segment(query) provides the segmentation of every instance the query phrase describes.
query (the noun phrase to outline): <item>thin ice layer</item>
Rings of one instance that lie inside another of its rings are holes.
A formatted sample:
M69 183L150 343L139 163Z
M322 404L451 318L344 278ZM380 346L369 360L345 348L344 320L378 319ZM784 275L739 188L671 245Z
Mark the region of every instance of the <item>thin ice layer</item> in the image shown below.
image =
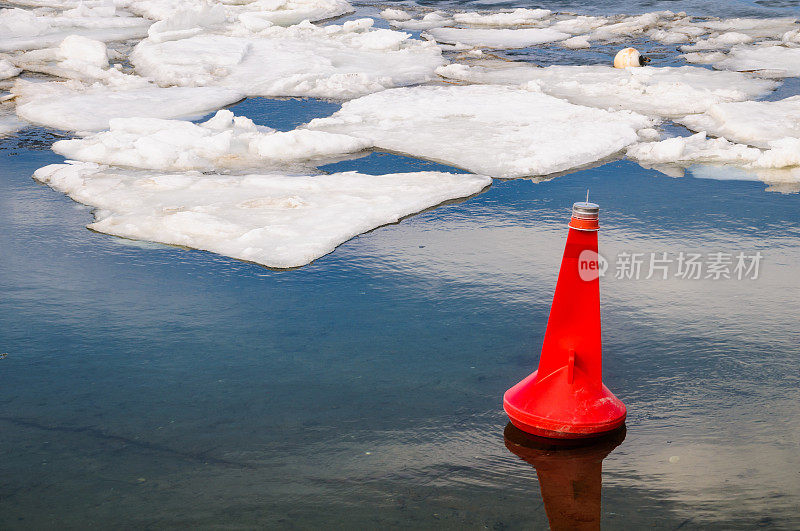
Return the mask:
M774 141L770 145L770 149L764 150L730 142L723 138L709 139L704 132L687 137L677 137L655 142L636 144L627 149L627 157L641 163L650 165L663 164L679 164L685 166L698 163L730 164L752 169L775 169L791 167L800 165L800 139L786 138Z
M53 12L49 10L0 9L0 52L5 52L36 49L56 46L68 35L79 35L102 41L118 41L144 37L151 22L118 10L112 4L92 8L79 3L74 9L62 12Z
M193 11L202 10L210 7L221 14L224 19L232 21L238 18L253 18L262 24L287 26L299 23L305 20L316 21L336 17L353 11L352 5L345 0L242 0L218 2L209 5L201 0L129 0L126 4L127 9L142 16L160 21L172 18L172 23L181 23L181 19Z
M714 68L738 71L754 71L770 77L795 77L800 76L800 47L787 47L779 45L767 45L763 46L737 46L731 49L730 53L722 59L713 63Z
M22 70L7 60L5 59L0 59L0 80L5 80L17 76Z
M441 12L434 12L426 14L422 19L399 20L394 20L390 22L391 26L396 28L414 31L419 31L428 30L433 28L442 27L452 23L453 19L448 15Z
M77 35L70 35L63 40L57 48L49 48L34 50L14 55L14 62L20 67L30 72L37 72L59 77L84 81L91 83L96 82L119 88L132 88L150 85L146 80L133 75L123 73L117 68L109 68L108 53L107 47L103 42Z
M539 24L553 13L549 10L543 9L527 9L521 8L508 12L500 12L485 14L475 12L459 13L455 13L453 17L456 23L473 26L508 27L536 24Z
M800 95L777 101L757 102L752 101L720 104L712 106L703 114L691 115L677 121L696 131L703 131L736 142L765 148L769 148L772 142L786 138L800 138Z
M54 151L70 159L87 162L165 171L203 170L248 168L334 156L359 151L370 146L368 142L349 136L301 129L287 132L278 132L267 127L257 125L245 117L236 117L229 110L221 110L211 119L200 124L183 121L148 118L118 118L110 121L110 130L82 138L58 141L52 145Z
M500 49L511 48L521 48L564 40L571 36L565 33L548 28L502 29L493 29L453 28L444 27L430 29L427 33L433 37L438 42L450 44L459 44L476 47Z
M686 170L694 177L698 178L718 180L731 180L760 181L771 185L765 190L783 193L800 193L800 168L796 167L780 169L755 169L732 167L728 165L699 164L691 166Z
M277 268L302 266L334 250L336 246L360 234L447 201L477 193L490 184L491 179L482 176L427 172L373 176L353 172L314 176L259 175L229 176L193 172L176 174L128 172L87 163L49 165L36 171L35 178L68 195L76 201L95 207L95 222L88 226L93 230L132 239L147 240L205 250Z
M100 84L86 85L74 81L39 83L17 81L12 91L18 96L17 114L28 121L49 127L69 131L95 131L107 129L111 119L132 117L149 118L171 118L196 117L242 99L243 95L238 91L214 87L174 87L164 88L148 85L127 89L118 89Z
M314 119L309 128L352 135L370 141L377 147L451 164L478 173L499 177L516 177L547 174L563 171L594 162L614 154L637 140L637 130L651 125L651 121L643 116L629 112L612 112L574 105L541 93L502 86L473 85L444 87L434 86L395 89L374 94L345 103L341 109L329 118Z
M2 106L0 106L0 136L6 136L12 134L25 127L26 124L20 120L11 112L7 110Z
M579 66L553 66L542 68L520 63L498 62L491 66L468 66L460 64L453 64L437 69L438 74L448 78L477 83L500 83L514 85L536 84L543 92L577 104L609 109L626 109L653 116L676 117L705 111L711 105L722 102L741 101L767 94L777 86L776 82L734 72L723 72L688 66L680 67L648 67L619 69L601 65Z
M372 30L372 19L360 19L337 26L317 27L307 22L290 28L270 27L255 35L249 34L243 37L205 34L161 43L146 39L137 46L131 58L139 74L152 77L159 83L187 86L222 86L245 92L248 96L304 96L347 99L392 87L421 83L434 78L434 69L444 63L440 49L433 43L410 39L409 34L383 29Z

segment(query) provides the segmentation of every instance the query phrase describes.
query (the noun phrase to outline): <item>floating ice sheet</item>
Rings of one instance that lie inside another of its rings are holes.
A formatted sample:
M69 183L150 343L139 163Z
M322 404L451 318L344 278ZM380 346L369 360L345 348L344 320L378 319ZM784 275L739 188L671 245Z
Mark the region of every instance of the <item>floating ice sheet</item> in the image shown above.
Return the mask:
M25 120L52 128L70 131L95 131L107 129L111 119L131 117L150 118L171 118L196 117L242 99L243 95L238 91L214 87L175 87L163 88L150 85L139 86L129 89L118 89L100 84L86 85L76 81L37 83L18 80L12 90L17 96L17 114Z
M709 139L704 132L687 137L676 137L657 142L642 143L631 146L627 151L628 157L641 163L650 165L663 164L673 164L688 165L698 163L730 164L752 169L786 168L800 165L800 139L786 138L774 141L766 151L741 144L731 143L723 138Z
M485 14L474 12L460 13L456 13L453 17L456 23L474 26L487 26L510 27L541 23L542 19L546 19L553 13L549 10L545 9L525 9L521 8L508 12L501 12Z
M403 10L397 9L385 9L380 12L380 16L386 20L391 21L406 21L412 18L410 14Z
M580 66L553 66L542 68L520 63L498 62L491 66L468 66L454 63L437 69L437 74L453 79L478 83L500 83L514 85L537 84L543 92L577 104L610 109L628 109L645 114L664 117L675 117L702 112L715 103L746 100L766 94L775 89L778 83L741 73L714 71L697 67L647 67L620 69L602 65Z
M144 37L151 22L116 9L112 4L96 7L89 7L79 3L74 9L58 13L48 10L0 9L0 52L5 52L36 49L56 46L68 35L79 35L102 41L118 41Z
M11 111L7 110L0 106L0 136L6 136L12 134L26 126L26 123L18 119Z
M429 13L420 19L402 20L396 19L391 21L391 26L401 29L416 31L428 30L435 28L442 27L452 23L453 21L452 17L439 12L432 12L434 13Z
M705 113L687 116L677 121L696 131L703 131L716 136L720 136L732 141L765 148L771 147L771 143L786 138L800 139L800 95L777 101L763 102L750 101L733 103L724 103L711 106Z
M131 88L148 85L147 81L136 76L125 74L116 68L109 68L108 53L105 43L77 35L70 35L61 42L58 47L39 49L17 54L13 58L14 63L25 70L70 79L75 79L92 83L96 81L119 88Z
M489 177L432 172L393 174L379 176L358 174L354 172L314 176L259 175L229 176L193 172L176 174L150 173L117 170L89 163L48 165L36 171L35 178L68 195L76 201L95 207L95 222L88 226L93 230L132 239L147 240L205 250L278 268L302 266L334 250L336 246L360 234L452 199L466 197L479 192L491 182Z
M521 48L564 40L571 35L548 28L502 29L443 28L432 28L428 32L436 41L449 44L461 44L469 46L499 49L512 48Z
M125 3L128 10L151 19L160 20L172 19L170 24L181 24L194 17L191 13L204 10L210 7L217 12L227 21L249 18L264 25L274 25L287 26L299 23L305 20L317 21L336 17L353 11L352 5L345 0L242 0L215 2L209 4L201 0L130 0Z
M110 130L79 139L62 140L54 143L53 150L67 158L87 162L168 171L254 168L334 156L359 151L369 147L369 142L349 136L301 129L287 132L278 132L267 127L255 125L249 118L235 117L231 111L221 110L211 119L200 124L183 121L146 118L114 119L110 121Z
M580 106L537 92L502 86L474 85L470 86L400 88L377 93L348 102L331 117L312 120L310 128L351 135L371 141L377 147L454 165L478 173L499 177L515 177L550 174L589 164L614 154L637 140L637 130L651 125L651 121L643 116L626 111L614 112Z
M245 92L251 96L304 96L347 99L392 87L421 83L434 78L434 69L444 63L440 49L433 43L411 39L409 34L383 29L372 30L372 19L360 19L337 26L320 27L307 23L285 28L275 26L244 37L205 34L161 43L146 39L137 46L131 57L138 73L152 77L160 83L187 86L222 86Z
M0 59L0 80L5 80L17 76L22 70L7 60L3 59Z
M732 48L729 54L722 59L712 63L714 67L720 69L740 71L752 71L770 77L795 77L800 76L800 47L787 47L779 45L764 45L760 46L736 46Z
M726 165L704 164L696 164L685 169L694 177L699 178L717 180L760 181L770 186L765 190L782 193L800 193L800 168L768 169L750 169Z

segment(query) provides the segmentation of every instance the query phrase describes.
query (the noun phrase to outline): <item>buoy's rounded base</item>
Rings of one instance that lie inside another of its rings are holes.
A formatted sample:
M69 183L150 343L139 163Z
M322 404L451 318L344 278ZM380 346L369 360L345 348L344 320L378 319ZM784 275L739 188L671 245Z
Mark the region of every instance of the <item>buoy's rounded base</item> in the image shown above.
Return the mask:
M576 426L568 427L569 431L561 431L543 428L514 418L509 413L509 419L514 426L526 433L535 436L550 439L585 439L599 437L614 431L624 425L625 421L625 416L605 426L584 427ZM509 409L506 409L507 414Z
M603 385L584 385L578 377L571 383L557 372L542 380L537 380L537 371L504 393L503 407L514 426L527 433L541 437L559 439L574 439L595 437L613 431L624 424L627 414L624 404Z

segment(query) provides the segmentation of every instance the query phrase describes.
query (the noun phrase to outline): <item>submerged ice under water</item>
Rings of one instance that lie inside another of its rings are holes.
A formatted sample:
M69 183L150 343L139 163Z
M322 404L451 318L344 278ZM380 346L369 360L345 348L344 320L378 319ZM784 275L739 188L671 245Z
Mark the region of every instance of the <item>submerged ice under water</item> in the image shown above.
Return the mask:
M372 527L376 526L529 528L545 526L548 510L537 494L548 478L505 448L501 393L534 368L562 249L569 205L589 190L602 207L601 251L612 263L603 283L604 381L629 406L628 438L604 460L601 522L609 528L799 527L798 285L795 281L800 246L797 81L791 56L800 46L794 9L779 1L675 1L630 3L625 17L610 3L544 1L535 9L512 2L429 2L350 6L343 0L227 3L205 8L195 1L130 0L125 2L20 0L24 13L0 11L0 26L15 28L0 65L0 153L7 155L0 171L0 292L0 448L0 527ZM758 280L646 278L650 255L763 253ZM654 58L654 66L621 72L608 67L617 48L633 43ZM644 257L640 281L616 278L614 258L638 252ZM255 96L318 96L330 99L270 99ZM109 237L82 229L86 226L140 241ZM228 256L277 267L304 266L280 272ZM29 179L32 175L81 204Z

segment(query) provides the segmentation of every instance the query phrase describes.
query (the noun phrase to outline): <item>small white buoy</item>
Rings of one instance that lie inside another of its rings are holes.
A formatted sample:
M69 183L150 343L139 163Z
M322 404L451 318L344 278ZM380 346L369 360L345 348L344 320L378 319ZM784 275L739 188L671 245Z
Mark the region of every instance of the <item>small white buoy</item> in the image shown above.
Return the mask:
M614 68L640 67L650 62L650 59L640 54L640 52L634 48L629 47L619 51L614 58Z

